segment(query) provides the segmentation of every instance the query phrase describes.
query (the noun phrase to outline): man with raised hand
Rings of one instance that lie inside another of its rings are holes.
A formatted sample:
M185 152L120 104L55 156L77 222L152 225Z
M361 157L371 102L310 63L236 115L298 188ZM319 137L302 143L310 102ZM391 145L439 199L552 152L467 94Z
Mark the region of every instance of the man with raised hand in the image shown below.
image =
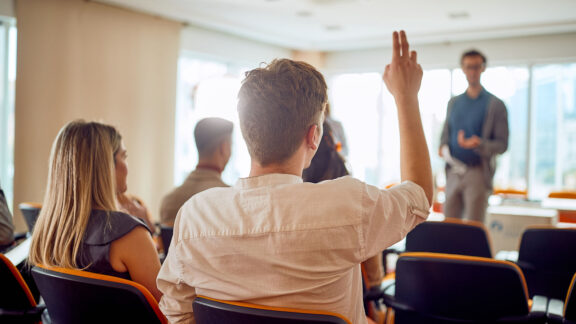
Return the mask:
M401 147L401 177L404 182L387 190L372 186L351 177L345 177L316 184L302 182L302 172L310 163L322 137L325 106L327 102L327 87L323 76L309 64L286 59L276 60L267 66L248 71L239 92L238 110L241 129L251 157L251 170L248 178L239 179L234 187L209 189L192 197L180 210L175 223L171 251L164 263L157 279L158 287L164 294L159 306L172 323L193 323L192 299L199 295L225 300L239 301L270 306L329 311L341 314L354 323L367 323L362 298L362 280L360 263L404 238L409 231L427 218L433 191L430 161L422 127L417 96L423 75L414 51L410 52L404 31L393 35L393 56L383 75L386 85L395 98L398 110Z

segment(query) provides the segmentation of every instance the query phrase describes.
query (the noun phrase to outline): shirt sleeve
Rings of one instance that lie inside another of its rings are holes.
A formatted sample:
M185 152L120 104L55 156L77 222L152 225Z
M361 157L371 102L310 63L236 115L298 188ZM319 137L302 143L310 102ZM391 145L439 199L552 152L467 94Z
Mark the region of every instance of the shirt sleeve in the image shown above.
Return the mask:
M502 154L507 150L509 138L508 115L505 104L499 99L493 98L488 109L493 109L493 117L486 122L490 122L491 132L487 137L483 137L482 141L475 151L480 155L483 156L491 157L497 154Z
M366 259L379 253L385 249L401 240L416 226L427 219L430 207L424 191L421 187L411 181L407 181L388 189L383 190L367 184L363 199L363 210L364 214L362 236L363 258Z
M182 265L180 261L180 252L178 246L178 241L176 240L178 233L178 224L176 223L174 229L173 239L169 253L163 263L157 278L157 284L158 288L163 294L159 303L159 307L170 323L195 323L192 304L196 296L196 292L195 288L188 285L182 280Z

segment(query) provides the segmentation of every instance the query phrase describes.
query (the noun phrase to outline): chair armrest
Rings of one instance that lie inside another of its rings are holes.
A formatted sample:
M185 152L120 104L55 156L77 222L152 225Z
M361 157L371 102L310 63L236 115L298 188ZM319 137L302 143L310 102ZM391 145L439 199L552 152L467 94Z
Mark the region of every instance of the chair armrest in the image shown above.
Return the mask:
M543 296L535 295L532 299L532 306L530 312L541 312L545 314L548 308L549 303L549 299L547 297Z
M0 322L4 322L5 319L8 322L14 321L19 323L22 322L37 322L41 321L43 312L46 310L46 306L44 304L40 304L35 307L33 307L26 309L13 309L15 310L7 309L0 309Z
M377 301L381 299L384 293L381 288L380 286L373 286L375 287L371 287L366 293L364 297L364 301Z
M395 280L393 279L389 280L386 280L382 282L381 286L380 286L383 293L387 295L394 296L395 294Z
M562 300L556 299L551 299L548 301L547 312L547 316L551 324L552 323L563 323L563 317L564 303Z

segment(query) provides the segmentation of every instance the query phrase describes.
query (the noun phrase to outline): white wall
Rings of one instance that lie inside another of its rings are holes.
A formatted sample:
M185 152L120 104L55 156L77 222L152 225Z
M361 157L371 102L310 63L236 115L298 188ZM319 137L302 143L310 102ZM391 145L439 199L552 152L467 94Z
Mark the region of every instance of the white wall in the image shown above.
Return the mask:
M128 192L143 198L155 219L159 208L161 193L171 190L174 159L174 125L177 64L181 23L85 0L27 0L17 2L18 54L15 101L14 206L27 201L42 202L47 176L49 151L58 131L65 123L78 118L109 123L118 128L129 153ZM15 207L15 222L18 230L23 230L25 226L19 212Z
M475 48L483 52L488 58L488 65L530 64L545 62L576 62L576 33L568 33L564 34L528 36L522 37L475 41L471 42L460 42L437 44L416 44L412 47L418 51L418 58L424 69L444 67L458 67L461 53L468 49ZM380 48L376 49L352 51L345 51L326 53L324 72L328 74L346 72L368 72L383 71L385 64L390 60L391 48Z
M186 51L203 58L246 65L253 68L262 62L269 62L273 59L283 57L288 58L292 56L292 51L288 49L251 40L219 32L192 26L188 26L182 29L180 47L181 51Z

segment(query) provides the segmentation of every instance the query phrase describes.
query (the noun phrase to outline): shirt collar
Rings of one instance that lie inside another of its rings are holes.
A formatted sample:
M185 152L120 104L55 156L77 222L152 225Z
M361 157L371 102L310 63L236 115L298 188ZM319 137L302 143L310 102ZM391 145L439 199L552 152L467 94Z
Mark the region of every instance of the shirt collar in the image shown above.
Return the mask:
M473 100L477 100L483 97L487 92L485 88L483 87L482 86L481 90L476 98L471 98L467 93L467 89L464 93L464 94L468 99Z
M194 176L211 176L220 179L221 177L221 173L211 169L198 168L194 170L189 174L188 178L190 178Z
M273 173L275 174L268 174L260 176L244 178L239 179L236 184L236 188L242 188L242 189L259 187L266 186L271 186L285 184L292 184L303 183L303 179L297 175Z

